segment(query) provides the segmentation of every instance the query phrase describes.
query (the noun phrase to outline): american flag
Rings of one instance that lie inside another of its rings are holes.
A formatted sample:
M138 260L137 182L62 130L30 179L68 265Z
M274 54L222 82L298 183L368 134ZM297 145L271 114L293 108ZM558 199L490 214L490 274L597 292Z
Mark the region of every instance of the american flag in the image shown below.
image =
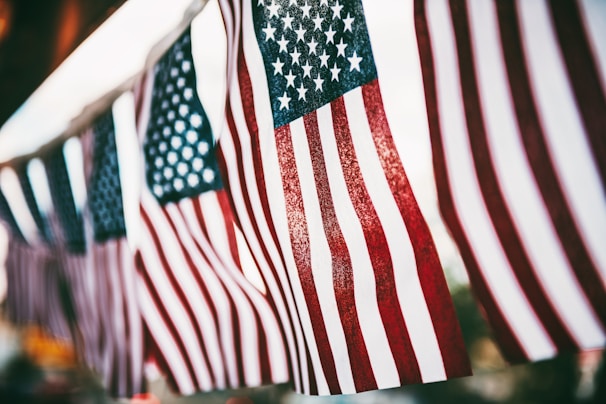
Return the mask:
M382 40L373 36L378 27L367 23L362 0L219 0L227 31L228 57L228 100L225 129L219 141L226 184L240 225L264 277L274 307L283 325L290 355L292 376L296 391L313 394L340 394L439 380L470 374L468 358L434 243L409 182L383 104L376 64L385 55L372 50Z
M563 0L477 1L416 0L415 5L415 24L424 83L435 170L441 211L461 251L473 286L506 356L513 361L536 360L550 357L561 351L603 347L606 340L606 201L605 197L606 127L606 50L602 23L606 14L604 2Z
M89 179L87 183L88 211L92 225L93 241L91 249L95 280L97 287L96 301L99 313L100 328L103 335L99 342L104 361L100 370L105 385L110 395L117 397L129 397L144 390L143 375L143 344L144 340L142 322L137 300L135 282L136 271L132 252L128 244L116 139L117 135L112 112L110 109L97 119L90 130L81 136L85 168ZM133 132L135 125L133 120L132 124Z
M99 349L100 345L101 331L99 317L100 310L95 297L98 290L95 280L95 274L91 259L91 254L87 253L88 243L87 238L87 226L84 219L84 206L80 206L74 194L75 187L84 185L72 183L72 178L77 178L76 174L70 173L70 169L83 171L83 167L76 164L68 166L64 149L65 144L60 144L41 157L45 167L52 204L48 216L49 224L55 241L53 247L59 259L57 270L61 270L62 286L64 291L70 294L70 302L66 302L68 310L73 311L67 314L70 319L71 334L78 353L91 368L98 370L103 368L103 352Z
M61 288L65 280L58 265L57 256L54 252L51 244L52 238L47 220L38 207L26 169L27 165L9 169L14 171L19 182L8 191L14 196L19 192L23 197L20 202L26 201L27 209L18 209L22 225L24 221L24 216L30 215L29 219L30 223L35 223L37 230L30 229L26 232L23 231L4 193L0 190L0 217L7 225L10 231L7 255L5 263L7 278L7 313L10 320L15 324L23 326L32 325L40 326L56 338L71 339L67 310L71 304L69 295L61 297ZM13 205L18 201L13 198ZM23 236L27 233L28 237Z
M6 305L8 318L16 324L24 325L29 322L33 322L35 318L33 296L30 292L31 284L26 272L30 265L23 265L27 255L22 252L27 249L27 242L20 228L3 191L0 188L0 223L4 225L9 234L9 241L5 263L7 287Z
M209 121L196 92L196 79L191 51L189 28L172 46L136 90L139 129L145 162L145 176L141 199L142 227L137 261L139 272L139 295L143 318L150 335L154 359L176 389L183 394L216 389L233 388L288 381L286 354L277 320L265 297L244 275L246 261L240 260L247 247L239 242L232 214L217 166L214 140Z

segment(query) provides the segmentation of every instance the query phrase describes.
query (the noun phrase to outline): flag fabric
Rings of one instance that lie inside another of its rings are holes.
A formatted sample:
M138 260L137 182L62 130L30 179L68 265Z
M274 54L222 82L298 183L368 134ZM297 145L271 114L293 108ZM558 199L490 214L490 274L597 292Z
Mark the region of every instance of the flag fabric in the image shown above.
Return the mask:
M342 394L446 379L470 374L469 361L433 238L418 205L402 161L398 141L408 133L392 131L382 96L383 82L377 72L383 58L399 51L382 47L382 18L366 18L365 9L373 3L359 0L219 0L228 36L228 98L224 129L219 140L225 183L238 221L263 276L275 311L279 314L288 348L294 389L307 394ZM380 6L383 16L393 12L390 7Z
M87 179L87 211L92 227L92 241L90 249L96 289L95 303L97 307L100 333L99 350L103 358L102 369L98 369L108 392L112 397L129 397L144 391L143 374L143 336L142 321L136 296L135 278L136 274L133 254L127 240L116 140L116 132L112 111L109 110L96 119L91 129L86 131L81 137L85 175Z
M35 278L30 277L29 269L34 265L28 265L24 262L27 258L29 254L24 253L27 249L27 242L21 230L5 196L3 191L0 188L0 223L3 223L8 232L9 238L9 242L5 264L7 281L7 290L6 303L8 319L17 324L24 325L36 320L34 295L31 290L35 287Z
M21 191L24 197L27 207L23 214L30 214L36 226L35 240L26 241L4 197L0 197L2 201L3 211L9 213L7 222L11 223L12 232L9 242L6 266L8 280L7 285L7 307L9 318L17 325L39 325L56 338L67 339L71 338L68 318L66 314L66 307L69 303L70 297L61 297L61 288L65 281L59 266L58 258L53 249L53 239L47 217L42 213L37 204L25 165L15 168Z
M95 283L94 267L90 261L91 255L87 253L88 244L87 239L88 228L84 219L84 206L78 205L74 195L73 174L68 166L64 149L65 144L61 144L51 150L42 157L46 172L53 207L49 215L49 222L53 236L55 240L54 250L59 260L59 268L63 281L60 286L62 295L67 299L64 303L66 314L70 321L72 338L76 349L81 357L92 369L97 370L103 369L104 356L100 346L101 332L99 316L101 311L96 302L96 292L100 289ZM79 169L84 170L81 165Z
M239 243L233 217L217 166L214 140L209 121L197 95L196 79L191 51L191 36L188 28L142 81L135 92L136 106L145 167L140 207L142 228L136 261L139 273L139 296L142 315L149 334L152 357L176 390L183 394L216 389L235 388L288 381L285 350L277 320L266 298L244 275L246 266L251 261L242 259L246 254L245 245Z
M553 356L559 352L603 347L606 337L606 201L605 197L606 127L606 66L603 25L606 9L603 2L562 0L478 1L419 0L414 2L416 31L424 84L436 180L441 211L465 262L472 285L505 355L512 361L538 360Z

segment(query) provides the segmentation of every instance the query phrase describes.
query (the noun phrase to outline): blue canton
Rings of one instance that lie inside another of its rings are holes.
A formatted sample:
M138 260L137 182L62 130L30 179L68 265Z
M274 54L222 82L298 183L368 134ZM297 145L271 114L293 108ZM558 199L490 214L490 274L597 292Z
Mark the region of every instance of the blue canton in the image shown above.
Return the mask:
M196 79L191 51L190 33L189 28L175 43L155 66L155 75L152 98L151 113L144 144L147 184L159 203L164 204L195 196L208 191L222 188L215 152L215 145L209 121L196 92Z
M332 101L350 90L374 80L377 76L361 0L253 0L253 20L257 39L263 58L268 82L275 128L280 127Z
M62 145L50 152L44 159L52 200L63 235L66 247L71 253L86 253L86 243L83 218L81 213L75 206L74 198Z
M89 207L91 212L93 229L95 241L102 242L112 238L119 238L126 235L126 227L123 212L123 206L118 159L115 136L115 131L112 112L110 110L96 120L93 129L94 139L92 172L89 187Z

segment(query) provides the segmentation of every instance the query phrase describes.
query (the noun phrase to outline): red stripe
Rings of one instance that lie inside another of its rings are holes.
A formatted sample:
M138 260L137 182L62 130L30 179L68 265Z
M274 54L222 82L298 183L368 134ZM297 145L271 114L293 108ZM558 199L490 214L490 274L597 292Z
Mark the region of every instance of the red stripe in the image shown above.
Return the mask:
M337 218L329 183L316 113L310 113L303 118L309 147L315 182L317 190L324 229L331 253L333 284L336 301L347 345L348 353L356 391L376 390L378 388L375 378L363 335L361 330L357 313L354 289L354 277L350 254Z
M150 294L156 310L163 320L163 324L168 330L171 335L171 339L180 353L181 357L181 362L186 364L191 381L195 388L199 388L198 385L196 375L189 357L188 351L185 346L185 344L171 319L170 315L167 311L160 297L157 293L153 282L149 275L139 251L135 256L135 263L142 280L144 281L146 289ZM160 370L168 374L168 380L175 380L170 367L164 357L164 354L160 346L156 344L152 333L148 332L151 341L148 341L148 347L162 366ZM158 346L156 350L153 349L154 346Z
M146 347L145 352L145 360L155 364L162 372L163 369L166 382L170 389L174 392L180 392L174 376L170 370L170 367L163 352L160 348L146 324L143 323L144 346ZM136 257L140 258L139 253Z
M181 305L187 314L190 323L196 334L197 339L200 346L200 352L203 356L207 367L209 375L214 383L215 382L213 370L209 365L207 354L202 344L204 340L197 322L196 318L189 301L172 271L170 263L166 257L159 237L145 209L141 209L141 216L148 231L153 240L154 248L158 253L160 260L160 264L169 282ZM184 256L188 264L190 271L195 278L208 306L211 307L208 303L208 295L205 289L203 282L196 273L195 267L188 256ZM169 317L163 317L166 322L170 322L170 314L166 313ZM197 387L200 388L195 375L193 378ZM192 366L188 359L188 366Z
M260 200L264 215L269 228L274 245L279 245L278 240L269 209L269 204L266 192L266 187L262 156L260 149L259 130L257 125L253 99L252 86L245 59L243 56L243 50L240 40L238 74L238 79L242 100L243 108L245 112L244 116L250 136L251 152L252 150L255 178ZM281 260L284 267L284 259L280 253ZM288 288L292 290L290 283Z
M364 102L375 146L391 191L409 233L415 256L417 271L429 312L431 316L444 363L444 367L448 377L466 376L471 374L471 366L448 288L430 231L418 205L395 145L384 109L378 81L375 80L362 87Z
M221 209L224 222L224 226L226 233L232 257L238 268L242 270L239 253L235 229L234 228L234 214L227 195L226 191L222 189L217 191L217 198Z
M226 112L227 123L233 138L238 167L238 174L240 178L241 190L249 219L265 260L268 264L276 284L280 286L278 279L277 271L269 255L266 244L264 242L252 209L252 205L248 195L248 186L246 185L241 145L238 132L236 129L230 105L228 105ZM299 348L296 339L294 339L294 321L290 314L286 300L286 291L283 287L279 287L280 296L273 296L267 287L267 299L274 313L279 314L276 306L275 299L278 298L283 302L288 317L286 322L281 317L280 326L285 346L288 346L286 338L284 336L284 327L290 327L293 333L294 347L290 347L291 351L291 355L288 355L289 367L289 371L292 379L293 376L291 366L298 366L293 363L293 357L296 361L296 354ZM264 283L267 285L267 280L264 272L259 272ZM234 208L235 218L239 218L239 212ZM285 266L283 260L281 265ZM255 263L258 263L256 256ZM295 354L292 354L293 349Z
M558 315L536 275L525 250L498 184L498 180L491 159L479 96L474 64L474 58L470 37L466 6L463 0L454 0L450 5L457 47L461 85L470 143L477 176L483 197L500 241L510 263L511 267L527 297L554 342L560 349L567 348L579 348Z
M230 308L233 337L233 348L237 358L235 364L237 367L239 384L244 380L244 371L242 365L243 364L241 351L238 348L239 344L235 341L241 341L241 331L239 326L238 315L233 298L229 292L220 276L216 275L217 281L226 297L229 302ZM192 201L196 217L200 222L191 223L186 216L180 211L183 217L184 222L189 224L191 226L204 221L203 208L199 198L192 198ZM211 271L216 274L219 271L224 269L222 268L216 268L209 263L207 254L203 247L199 244L195 237L191 237L191 239L198 251L203 257ZM208 233L200 229L206 240L208 240ZM184 253L189 256L189 252L182 246ZM218 326L218 317L215 317L215 322ZM214 301L209 296L208 301L210 302ZM176 233L176 228L173 229ZM198 273L196 276L200 276Z
M220 285L222 291L229 303L232 332L233 332L233 349L236 355L236 365L238 372L238 384L244 380L244 370L241 365L243 361L242 358L242 353L236 343L236 341L241 341L240 325L238 311L233 297L227 288L219 275L215 275L217 283ZM210 264L207 254L203 247L199 244L195 237L191 237L192 241L212 272L223 271L223 268L216 268ZM194 210L198 219L202 217L202 206L199 198L193 198L192 201L194 206ZM202 277L198 270L194 269L196 278L203 282ZM190 259L190 252L182 245L183 253ZM183 214L183 220L191 226L196 224L187 221L187 216ZM208 240L208 233L202 231L203 236ZM218 324L218 317L215 317L215 324ZM208 298L208 302L213 302L212 298ZM181 237L190 237L189 235L181 235ZM219 325L219 335L222 328ZM172 229L177 232L176 228ZM227 362L226 358L223 359Z
M242 148L239 136L240 135L235 126L231 107L228 103L226 114L230 131L233 135L234 147L236 155L241 186L247 213L253 226L254 232L261 248L264 256L269 265L275 282L279 285L280 295L279 297L282 301L287 309L288 318L286 323L282 319L281 324L282 327L289 327L293 332L293 340L295 352L297 352L304 347L299 347L294 333L295 321L299 322L298 327L302 328L299 318L292 318L291 309L287 304L286 293L289 293L292 297L292 289L289 278L287 285L281 285L279 281L280 278L277 273L277 269L271 258L259 229L250 201L247 197L249 194L245 178L243 163ZM239 48L238 61L238 77L242 101L243 106L248 127L257 129L252 91L252 87L245 59L244 60L242 48ZM298 355L289 355L290 365L301 367L298 362ZM272 237L274 245L278 246L273 227L269 226L272 232ZM276 264L286 267L283 257L280 251L280 262ZM299 373L300 385L303 385L302 372L302 368ZM265 190L258 187L260 195L265 195ZM271 302L277 297L272 296L268 293ZM307 347L305 347L306 355L309 355ZM265 278L265 274L261 273L262 277ZM272 224L271 220L266 223ZM266 195L264 200L267 201Z
M551 14L570 80L583 121L585 129L588 135L595 161L598 167L601 177L603 189L606 190L606 98L602 90L601 82L585 32L581 16L576 1L566 0L549 1Z
M545 142L545 134L540 124L537 111L533 99L520 38L520 33L516 16L516 2L497 2L500 31L514 107L518 118L517 122L526 153L546 206L570 265L595 312L601 321L606 326L606 292L603 287L598 269L592 261L573 218L558 179Z
M214 301L212 294L208 289L197 265L194 261L191 253L181 241L178 242L182 255L187 262L191 274L195 279L200 291L204 298L204 302L199 302L204 306L209 308L212 314L217 333L221 334L218 318L220 314L217 309L213 303ZM214 368L211 365L206 350L203 336L200 330L204 325L199 323L195 317L190 317L192 320L192 326L195 328L207 368L211 377L212 384L216 386L216 377ZM225 290L222 284L217 280L226 296L229 302L230 308L232 330L237 336L239 333L239 327L236 319L237 317L232 299ZM181 239L185 237L190 237L190 234L180 234L171 216L162 208L162 212L173 233L177 239ZM241 354L236 348L234 339L232 337L233 348L236 353L236 360L238 364L242 362ZM203 251L199 251L208 267L212 270L213 269ZM185 223L189 223L186 216L179 210L179 213ZM186 308L194 314L188 300L184 300L188 303ZM227 363L223 350L222 353L224 362ZM167 272L172 270L170 266L166 267ZM242 375L238 375L240 381ZM226 313L221 313L222 316Z
M247 294L237 283L233 276L224 268L213 268L215 272L222 271L225 277L232 279L235 288L239 289L253 312L255 319L255 324L258 330L259 367L262 377L262 381L266 383L272 381L271 374L271 369L269 357L267 350L267 340L264 328L256 306ZM237 322L233 324L235 341L241 341L248 336L242 336ZM197 216L202 215L202 207L199 198L194 198L194 206ZM244 370L242 366L243 361L239 359L237 363L241 374L240 379L241 387L245 387L245 379L243 374ZM193 237L193 241L201 254L205 255L204 247L197 238ZM222 190L224 204L229 208L225 194ZM221 277L217 277L222 284L226 283ZM241 275L244 282L248 282L241 273L236 273ZM240 343L238 345L240 348L244 345ZM227 289L224 287L226 294L228 293ZM208 245L211 245L207 238Z
M294 259L304 295L307 308L311 321L316 344L329 389L331 394L340 394L341 390L338 381L332 350L330 346L314 282L309 250L310 250L308 228L302 199L302 195L295 160L295 156L292 143L290 129L288 125L275 129L276 143L285 199L290 237Z
M132 374L133 368L133 347L131 326L131 322L136 320L130 316L130 301L128 295L134 291L128 291L125 284L124 277L129 275L133 269L129 262L129 266L119 268L118 273L118 292L122 297L122 305L121 309L123 317L124 336L125 340L119 343L124 344L126 356L125 361L125 378L127 382L127 396L131 396L136 393L140 392L138 387L138 381L134 379ZM126 253L130 253L125 237L116 241L118 252L118 257L122 258L122 250L126 248Z
M371 198L365 185L354 148L343 98L341 97L331 102L333 125L335 136L344 177L350 197L362 228L376 280L376 294L378 298L379 309L389 343L402 385L422 382L420 371L397 295L393 266L387 240Z

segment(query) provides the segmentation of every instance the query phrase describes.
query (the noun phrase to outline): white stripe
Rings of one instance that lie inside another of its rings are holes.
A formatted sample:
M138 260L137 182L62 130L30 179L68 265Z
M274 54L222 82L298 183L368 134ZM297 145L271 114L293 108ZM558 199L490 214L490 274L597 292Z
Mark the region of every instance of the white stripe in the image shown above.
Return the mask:
M82 147L80 143L80 139L76 137L72 137L66 141L63 147L63 159L64 157L74 204L77 211L81 212L84 208L87 200L86 183L84 176L84 167L82 151Z
M215 192L209 192L199 196L200 204L203 208L204 219L204 223L209 240L208 240L213 249L222 261L231 260L231 253L232 255L228 234L226 228L225 217L218 199L218 194Z
M150 331L160 348L173 376L181 394L186 395L193 394L196 390L185 363L188 358L183 358L166 326L156 307L155 303L147 290L145 283L142 279L138 279L138 297L143 316Z
M180 249L172 231L161 216L152 214L151 210L146 209L152 221L156 227L156 231L163 236L163 251L172 267L164 269L161 264L150 235L145 230L142 235L141 253L149 276L157 292L165 306L182 338L200 385L204 389L209 389L211 384L206 366L202 354L200 343L194 329L198 325L192 324L183 305L189 305L193 310L200 324L212 324L213 320L205 306L200 303L204 298L196 286L196 282L189 271L189 267L183 256L179 253ZM165 271L171 271L179 284L187 301L182 303L166 276ZM206 340L207 351L218 350L218 347L210 345L210 341ZM202 327L201 331L205 333L210 332L209 327Z
M171 271L180 282L188 282L183 287L189 306L194 313L196 323L191 325L201 331L203 340L198 342L204 346L210 358L216 356L211 363L217 379L217 388L224 388L223 374L224 370L222 365L226 365L228 374L231 380L237 380L237 369L234 365L235 352L233 346L233 336L231 332L231 312L228 301L219 281L202 256L196 251L180 212L175 204L168 204L163 207L153 206L159 210L153 224L170 226L167 218L161 216L163 208L176 228L174 234L171 227L165 227L166 233L163 233L163 250L171 267L167 269ZM194 276L193 270L198 272L210 296L211 301L206 300ZM219 314L219 324L216 324L209 306L214 306ZM191 269L185 257L185 252L181 252L182 246L190 256L195 268ZM173 246L165 247L168 231L172 238ZM173 265L178 262L175 257L182 260L179 269ZM221 351L224 355L222 364L219 360ZM204 327L204 324L215 324L215 327ZM146 193L151 199L151 194Z
M296 167L300 184L309 240L309 250L294 252L299 255L309 255L311 274L321 310L321 319L326 329L327 335L334 359L336 372L340 387L343 393L356 392L348 354L348 348L339 315L334 289L332 273L340 269L332 267L332 255L326 237L321 211L319 197L325 198L326 194L318 196L313 173L314 173L305 129L302 117L290 123ZM306 268L296 269L303 271L306 278Z
M411 341L417 359L423 382L431 382L446 379L441 354L433 324L418 275L413 248L404 222L385 176L376 173L384 173L373 140L360 88L347 93L344 97L353 140L363 177L385 234L392 260L398 296Z
M292 292L296 302L297 312L305 337L314 369L318 391L322 394L328 393L328 386L323 373L307 307L292 254L292 248L290 242L283 190L278 163L273 124L267 84L263 62L254 31L250 2L245 2L242 21L244 55L248 65L254 96L254 104L259 133L259 139L268 197L273 222L286 263L286 273L291 283ZM306 357L302 353L299 365L302 369L304 392L308 392L309 386ZM284 288L288 284L280 269L280 281ZM247 133L245 126L238 127L239 133ZM272 237L264 235L266 243ZM250 156L245 153L245 163ZM299 347L303 348L304 344L300 340ZM278 262L277 268L282 269ZM235 92L233 96L240 96Z
M547 134L547 143L568 201L585 242L596 265L600 269L604 287L606 287L606 250L603 246L606 235L606 199L586 136L582 121L577 108L573 92L569 82L547 6L543 1L531 0L518 1L520 27L522 35L522 41L529 70L531 84L541 120Z
M532 359L551 357L555 354L554 347L531 308L514 276L491 224L491 220L483 201L473 166L473 159L467 137L468 133L464 118L461 90L459 85L458 64L453 30L450 19L449 6L446 0L427 1L427 10L428 24L433 46L432 52L435 60L438 101L441 118L440 122L451 189L453 194L454 204L473 249L479 265L491 291L526 353Z
M132 255L127 249L128 244L122 241L123 245L122 263L121 280L123 289L125 293L124 297L126 306L128 326L129 356L131 374L129 376L131 377L133 393L142 392L143 387L141 384L143 380L143 335L140 309L136 299L141 291L140 285L136 283L136 272Z
M193 237L207 253L211 264L226 285L231 290L233 295L241 296L245 299L244 294L250 299L260 317L261 324L249 324L247 328L260 326L264 327L267 340L268 348L271 352L269 359L271 361L272 369L276 368L278 375L282 374L285 382L288 373L284 348L279 328L273 313L267 302L251 284L244 277L233 261L230 254L221 262L206 239L198 226L189 226ZM252 330L244 330L242 335L249 348L242 349L250 354L257 350L257 333ZM202 195L200 199L205 199L201 204L206 207L217 202L216 194L212 193L208 195ZM247 375L247 384L252 385L261 382L260 375L255 367L250 374L260 378L256 381ZM253 314L246 306L244 311L249 313L240 314L246 320L253 318ZM213 209L212 207L205 211L205 221L208 217L206 213L220 210L219 204ZM184 211L192 210L189 216L193 214L193 208L190 203L186 210L184 206ZM249 305L248 301L244 299L244 304ZM218 228L210 231L222 231Z
M299 317L299 306L294 304L293 293L288 287L289 282L281 262L280 255L273 242L263 211L257 205L259 198L254 175L255 170L249 144L246 140L248 133L244 119L238 83L234 80L231 85L231 101L234 114L234 119L242 144L243 162L245 173L251 173L246 178L249 193L246 197L253 202L253 209L257 224L261 233L262 241L270 253L274 267L278 275L279 286L284 290L288 306L293 322L293 326L299 349L298 357L292 356L295 379L295 388L299 382L298 374L300 369L303 386L303 392L309 392L309 385L305 347L301 327L298 323ZM271 141L261 147L263 155L262 161L265 172L266 186L268 190L277 184L281 190L281 182L275 152L275 145L272 138ZM262 60L255 39L255 35L249 21L252 17L249 13L245 19L246 37L252 40L244 43L244 52L249 66L262 66ZM256 70L257 75L251 75L254 90L257 97L266 96L267 89L264 72L260 77ZM283 196L279 191L276 195L267 195L270 199L283 207ZM277 228L276 216L272 209L276 206L271 203L273 226ZM237 208L242 217L246 216L246 211L244 205ZM274 277L263 267L266 280ZM271 291L278 301L278 292ZM269 106L269 102L266 97L266 106L264 112ZM258 124L263 125L267 115ZM255 108L263 108L256 103ZM273 126L270 133L273 139ZM279 216L284 218L283 223L286 223L285 216ZM258 260L263 254L257 254ZM262 116L257 110L257 116ZM288 238L288 232L284 235ZM284 320L285 325L289 324ZM294 347L291 341L290 346Z
M261 249L260 243L255 234L251 220L247 213L240 185L234 148L231 137L233 133L225 132L221 140L221 147L228 167L234 167L234 170L228 172L230 187L230 193L233 197L235 209L239 212L240 222L251 252L259 264L259 269L267 283L268 291L273 298L281 321L283 325L292 365L295 388L300 392L299 372L305 358L302 346L302 337L301 330L297 323L297 311L290 290L281 285L286 285L283 272L277 269L280 279L275 279ZM281 298L279 289L284 287L286 302ZM274 267L282 266L278 256L273 262ZM259 216L256 222L261 228L261 225L268 226L265 222L261 222ZM294 324L290 326L288 319L289 312ZM295 353L295 338L300 349ZM271 250L269 243L264 243L270 252ZM252 196L248 192L247 197Z
M606 3L602 0L578 0L577 2L582 21L589 44L592 51L597 71L601 80L602 87L602 91L606 93L606 43L603 38L606 38Z
M229 352L228 361L233 366L234 378L231 382L234 387L238 386L243 382L252 385L258 385L261 381L258 365L258 355L256 355L258 348L258 336L257 325L254 320L254 315L242 292L225 273L224 263L216 257L207 241L201 246L208 261L202 261L202 257L197 250L189 233L198 227L193 219L188 223L178 223L179 227L188 225L188 235L182 234L181 240L191 254L200 262L199 266L203 279L207 282L212 278L213 283L217 282L216 286L218 289L214 292L210 290L214 298L215 293L220 293L222 298L231 297L237 312L237 317L242 338L238 342L233 334L232 319L229 325L225 324L226 328L222 328L222 335L231 336L228 345L223 348ZM200 204L203 208L205 222L208 216L222 216L222 211L212 206L212 201L217 199L213 191L199 196ZM178 202L185 218L196 218L191 199L186 199ZM238 380L237 371L238 364L236 358L234 348L240 350L242 356L245 381ZM217 307L220 323L225 312ZM178 214L174 214L175 220ZM227 306L224 310L230 310Z
M139 82L136 88L137 92L136 97L137 102L141 97L143 98L140 102L140 106L141 106L139 114L136 118L136 123L138 138L141 143L143 142L146 133L149 120L151 113L151 105L153 92L154 78L154 68L150 67L145 73L144 79ZM135 101L135 106L138 104Z
M5 167L0 170L0 189L5 197L7 204L19 230L25 239L30 244L35 244L38 240L37 229L35 221L27 206L28 206L16 173L11 167Z
M516 117L507 83L507 78L498 29L498 22L494 3L480 0L469 2L470 23L475 55L475 63L491 154L503 193L533 267L549 299L568 329L580 345L586 347L600 346L604 341L604 336L597 319L592 311L567 259L542 199L528 162L516 123Z
M241 268L246 279L260 292L264 295L268 293L259 268L254 260L254 258L250 250L247 242L240 228L233 224L232 227L236 238L238 253L238 259L239 259Z
M356 285L364 287L354 287L354 296L360 325L378 388L388 388L400 385L399 374L390 349L378 305L378 298L376 292L376 281L361 225L349 195L341 165L336 141L332 124L332 117L330 106L326 106L317 110L319 129L322 136L322 143L325 161L328 173L330 189L334 200L339 200L335 212L351 257L353 274Z
M113 316L114 328L114 339L112 342L116 351L116 359L118 362L118 372L117 376L118 382L118 391L120 396L125 396L129 381L126 373L127 365L127 347L125 343L127 340L125 325L124 310L124 305L121 282L119 276L119 272L123 271L121 264L122 254L118 254L118 246L121 241L119 240L111 240L107 242L108 247L108 253L112 260L111 265L107 268L110 279L110 283L112 287L111 294L113 297L114 312Z
M140 175L139 170L141 166L141 155L137 139L137 133L135 111L135 100L132 92L126 92L115 101L112 107L113 118L115 127L115 141L119 170L120 188L123 205L123 212L127 234L132 250L136 251L136 245L135 241L138 240L140 230L139 203L141 188L139 181Z

